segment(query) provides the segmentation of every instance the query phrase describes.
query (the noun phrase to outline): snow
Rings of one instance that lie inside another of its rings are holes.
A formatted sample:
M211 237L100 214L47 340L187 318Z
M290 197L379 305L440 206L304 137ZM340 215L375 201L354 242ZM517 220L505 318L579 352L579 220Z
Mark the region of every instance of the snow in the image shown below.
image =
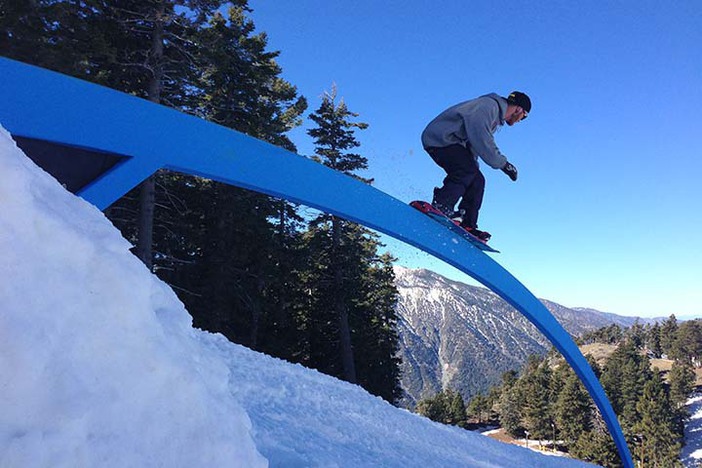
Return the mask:
M5 130L0 126L0 382L0 467L138 467L379 466L558 467L587 466L575 460L549 457L453 427L444 426L395 407L353 385L227 342L223 336L194 329L189 315L170 288L155 277L129 251L130 246L98 209L70 193L25 157Z
M687 409L690 416L686 422L685 427L685 433L684 437L686 444L683 448L681 454L681 459L685 467L698 467L702 459L702 393L697 393L690 398L686 403Z

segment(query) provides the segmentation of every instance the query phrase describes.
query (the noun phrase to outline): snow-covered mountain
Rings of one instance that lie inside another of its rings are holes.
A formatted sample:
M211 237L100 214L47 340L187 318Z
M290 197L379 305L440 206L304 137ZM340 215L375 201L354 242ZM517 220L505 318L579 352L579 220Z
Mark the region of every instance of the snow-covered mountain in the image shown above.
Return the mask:
M399 293L398 312L402 362L402 385L406 394L403 404L411 408L420 400L448 388L459 391L467 398L482 392L498 382L505 371L519 369L531 354L545 354L550 348L550 343L534 326L515 309L489 290L453 281L427 270L415 270L395 267L396 283ZM625 327L633 324L637 318L619 316L588 309L570 309L549 301L542 301L568 332L575 336L614 323Z
M130 246L98 209L74 196L24 156L0 126L0 303L0 467L34 468L47 467L306 467L310 466L351 467L377 466L398 467L456 466L473 467L564 467L587 466L575 460L546 456L454 427L445 426L392 406L355 385L232 344L222 336L193 329L191 318L174 293L129 252Z

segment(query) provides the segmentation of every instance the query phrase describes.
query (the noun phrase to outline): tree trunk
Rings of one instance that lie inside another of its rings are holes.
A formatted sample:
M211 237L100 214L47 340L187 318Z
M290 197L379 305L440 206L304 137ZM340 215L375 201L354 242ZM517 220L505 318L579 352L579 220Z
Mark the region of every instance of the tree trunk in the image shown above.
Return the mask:
M340 347L343 375L343 379L351 383L357 383L357 379L350 330L348 309L344 299L343 288L343 272L339 255L340 233L341 227L338 218L332 216L332 261L334 265L334 290L336 291L335 298L335 309L339 322L339 333Z
M152 251L153 233L153 224L155 200L155 176L153 175L141 183L139 199L139 215L137 227L138 229L138 238L136 252L137 257L146 265L149 270L153 270L153 255Z
M280 238L278 254L279 261L283 262L278 269L278 303L275 308L274 327L274 336L287 332L288 318L288 293L286 279L290 266L287 264L289 260L288 253L286 247L286 205L282 200L279 204L279 232Z
M139 199L138 239L136 254L149 269L153 270L153 233L155 202L155 175L152 175L141 184ZM161 2L156 13L152 35L152 41L149 60L151 73L151 77L148 87L148 99L153 102L160 103L161 95L163 72L162 60L163 56L163 46L165 3Z
M251 308L252 319L249 337L250 348L254 350L258 350L259 343L258 342L261 320L263 314L262 299L266 284L261 272L260 271L256 278L256 294L252 297Z

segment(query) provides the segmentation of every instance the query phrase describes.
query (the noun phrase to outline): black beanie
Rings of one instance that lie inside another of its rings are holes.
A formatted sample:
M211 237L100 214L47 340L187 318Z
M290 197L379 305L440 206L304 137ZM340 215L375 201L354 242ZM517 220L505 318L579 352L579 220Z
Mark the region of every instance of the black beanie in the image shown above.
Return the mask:
M507 101L511 104L519 106L523 109L528 113L531 111L531 101L529 97L525 94L518 91L514 91L507 96Z

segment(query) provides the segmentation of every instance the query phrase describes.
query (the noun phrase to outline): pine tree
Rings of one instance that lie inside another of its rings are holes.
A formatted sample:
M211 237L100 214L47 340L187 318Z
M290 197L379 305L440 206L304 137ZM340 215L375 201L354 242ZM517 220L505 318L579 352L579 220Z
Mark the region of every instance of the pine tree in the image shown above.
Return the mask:
M523 428L521 411L523 406L523 398L518 385L518 375L516 371L512 370L502 373L501 383L499 387L499 395L496 400L495 405L500 425L513 437L518 437L522 435Z
M608 468L616 468L621 467L621 462L615 445L607 430L595 430L581 433L577 441L569 451L570 455L582 460L586 461Z
M489 398L481 394L478 394L470 400L468 405L467 410L468 415L477 420L478 424L479 424L485 421L489 418L489 413L491 406Z
M302 236L302 246L309 260L301 272L300 285L305 294L306 308L300 314L303 333L307 344L303 364L360 385L370 392L395 403L401 395L398 350L399 342L396 327L397 318L394 305L397 299L391 256L377 254L381 246L378 235L361 226L327 214L320 214L309 222L308 230ZM372 182L359 176L357 172L367 168L367 159L351 150L359 146L354 131L365 129L367 124L353 121L357 115L349 110L343 100L337 103L335 90L324 95L320 107L309 117L316 125L307 132L314 140L316 149L313 159L333 169L367 183Z
M446 418L446 414L445 401L443 393L439 393L433 397L423 399L419 401L416 407L416 412L421 415L437 422L443 422Z
M314 221L317 232L329 236L328 250L323 253L329 264L329 279L328 284L331 301L329 305L334 312L338 335L339 351L341 363L341 376L349 382L356 383L357 375L351 339L351 331L349 317L350 289L344 284L347 270L354 267L343 255L343 250L359 238L352 234L350 223L335 216L322 215ZM348 110L343 100L337 105L335 101L336 97L336 89L324 94L320 108L309 116L317 126L307 131L314 138L316 149L316 159L331 168L353 177L360 178L355 171L367 168L367 159L357 154L348 151L361 145L354 136L356 128L360 130L367 128L367 124L351 121L358 115Z
M692 364L699 363L702 356L702 320L693 320L682 323L677 330L670 349L670 358L688 362Z
M663 353L667 355L671 353L673 347L673 343L677 332L678 326L677 320L674 314L671 314L668 319L667 319L662 323L660 333L660 342Z
M446 423L463 428L465 428L467 423L466 418L466 410L465 403L461 394L455 391L449 391L447 395L448 403L448 413L449 419Z
M115 0L108 2L92 0L85 2L62 1L49 3L52 9L62 11L56 28L67 50L75 46L84 53L79 67L68 67L62 71L162 104L177 108L183 108L198 73L193 60L193 43L190 39L209 14L224 2L215 0ZM156 215L157 181L159 174L146 179L139 188L116 204L121 217L113 219L136 245L134 252L149 268L153 268L154 219ZM135 215L124 219L125 212Z
M524 433L524 426L522 423L522 409L524 405L523 401L523 397L517 385L503 391L499 400L499 418L500 426L509 434L514 437L521 437Z
M93 0L78 1L60 0L8 0L0 4L0 48L4 56L105 85L104 75L100 70L107 57L115 53L110 39L114 27L109 23L106 2Z
M650 360L641 354L629 339L618 347L607 360L601 379L604 388L612 404L614 410L619 416L623 426L630 427L639 419L636 404L640 397L645 383L651 379Z
M433 397L422 400L418 403L416 410L421 415L440 423L462 427L466 427L466 410L464 401L459 392L448 389L440 392Z
M168 228L162 232L157 242L159 274L174 286L194 317L196 326L223 333L231 340L286 359L297 360L301 354L294 302L299 299L294 287L301 254L298 246L301 221L294 206L286 202L217 182L170 173L160 181L171 198L187 200L187 211L168 213ZM301 122L299 117L306 105L304 98L298 97L294 87L280 78L281 70L274 60L279 52L268 52L266 34L255 34L254 23L245 16L249 11L246 1L238 1L228 9L227 16L217 12L191 36L198 47L192 54L200 72L185 103L188 110L210 120L293 150L294 146L284 133Z
M671 403L675 406L679 408L683 406L694 389L694 386L696 377L692 366L688 361L674 361L669 375L670 395Z
M584 344L596 343L613 344L619 343L622 339L623 335L623 331L619 325L615 324L610 325L588 333L584 334L580 341Z
M381 246L376 235L364 229L365 235L361 236L363 257L361 261L364 266L359 273L359 284L350 321L354 343L360 343L363 350L363 358L356 361L358 383L369 392L383 398L392 403L396 403L402 396L399 349L399 336L397 330L397 320L396 305L398 296L393 268L394 258L389 254L376 255Z
M640 349L644 347L645 341L645 330L643 325L637 319L633 325L628 328L626 335L627 339L631 341L632 344L635 348Z
M655 322L650 328L647 335L647 345L649 349L652 353L654 358L661 358L663 352L661 342L661 328L659 324Z
M276 61L279 51L267 51L268 39L266 33L256 33L254 22L245 15L250 11L245 0L239 0L228 9L226 17L218 11L213 15L207 26L199 29L196 38L200 46L197 57L200 72L196 86L198 93L197 99L191 103L194 112L209 120L292 151L296 148L286 135L288 131L301 124L301 116L307 107L306 99L298 96L296 88L280 77L282 70Z
M524 422L526 429L528 429L531 437L537 439L545 439L550 437L553 420L551 409L551 404L552 397L550 389L551 371L546 361L539 361L533 358L527 365L527 371L521 380L520 384L524 397L525 405L523 411Z
M559 394L555 409L555 419L559 432L567 445L571 446L577 442L581 434L585 432L589 432L592 428L592 416L594 409L588 393L586 392L577 376L571 370L563 387Z
M656 369L652 379L645 383L642 394L637 404L637 410L641 416L639 421L633 426L633 431L637 436L639 444L635 455L644 466L665 467L681 466L679 459L680 446L679 437L675 430L672 407L664 388L660 374Z

